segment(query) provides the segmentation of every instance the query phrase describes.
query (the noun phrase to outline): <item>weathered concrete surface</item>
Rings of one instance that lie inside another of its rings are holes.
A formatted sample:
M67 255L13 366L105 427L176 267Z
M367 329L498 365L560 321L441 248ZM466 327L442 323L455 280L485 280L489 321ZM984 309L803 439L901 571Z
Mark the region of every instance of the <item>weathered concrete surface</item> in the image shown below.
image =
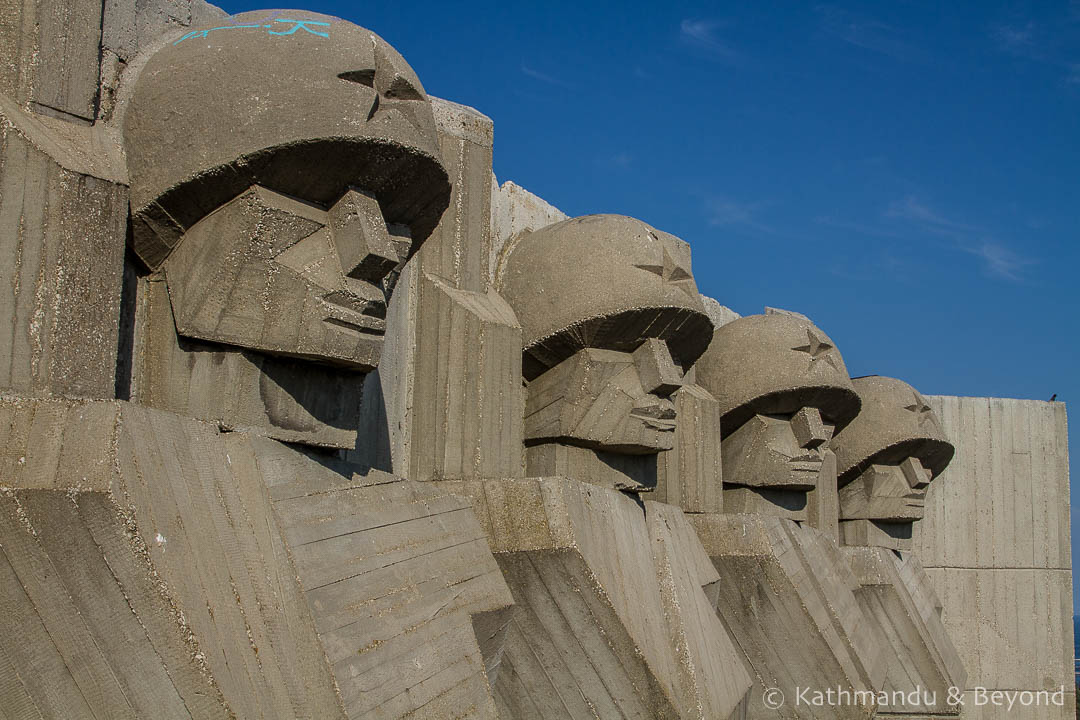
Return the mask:
M0 283L6 289L0 298L0 387L35 396L66 395L102 398L114 397L119 314L127 209L127 192L113 139L106 134L51 118L28 115L0 94Z
M740 318L742 316L710 297L702 295L702 299L706 313L710 318L713 323L715 328L718 328Z
M130 399L145 405L213 423L224 429L255 433L283 441L328 448L349 449L355 448L364 376L357 372L179 338L173 330L175 324L166 283L159 275L139 280L136 313L136 340Z
M311 613L318 638L330 664L349 718L398 718L497 717L488 679L489 668L495 668L502 641L482 634L482 629L504 627L511 609L512 597L490 552L485 535L467 500L447 494L436 485L402 480L376 471L364 477L347 477L321 469L318 464L275 442L260 439L251 444Z
M854 593L861 587L834 540L811 528L801 527L789 520L767 515L722 514L687 514L687 519L696 530L719 575L716 609L752 668L754 686L749 695L748 718L872 718L874 704L856 704L840 707L796 707L793 701L776 711L763 704L766 688L779 688L787 698L795 699L797 688L839 688L878 692L883 686L886 660Z
M614 215L593 215L562 221L538 230L520 232L504 247L495 282L518 317L522 330L522 373L527 382L525 412L526 473L531 476L562 474L608 487L641 491L657 486L657 453L673 448L678 420L673 395L684 383L684 376L707 345L713 327L706 316L692 276L689 245L636 219Z
M943 619L968 673L968 688L1056 690L1065 685L1065 707L1014 708L1012 713L993 707L974 708L969 692L964 718L1072 718L1074 704L1069 483L1066 417L1064 404L1022 400L926 396L957 452L952 462L927 492L925 519L916 525L912 545L943 604Z
M862 404L859 415L829 442L838 462L840 534L846 545L877 546L906 551L910 550L912 529L923 517L926 490L933 479L941 473L953 456L954 450L941 427L938 419L921 394L908 384L896 378L869 376L852 380Z
M427 484L410 483L375 472L366 476L343 475L276 442L240 433L221 434L211 425L126 403L29 400L10 396L0 401L0 535L5 611L0 614L0 707L34 709L47 717L444 717L463 708L478 717L496 717L472 615L489 618L507 610L511 598L468 504Z
M693 369L694 380L715 398L719 406L724 511L731 513L771 514L806 523L838 539L838 504L836 498L836 459L828 444L836 428L842 428L858 414L859 402L838 349L828 337L805 317L784 312L743 317L716 328L707 349ZM716 442L716 438L702 438L698 442Z
M958 654L941 621L941 604L932 589L930 580L917 560L909 555L903 558L888 550L878 547L846 547L841 551L849 561L859 583L855 593L867 625L877 644L884 648L886 672L882 689L888 699L879 705L878 717L922 715L958 715L963 707L950 700L950 688L965 688L967 676Z
M202 0L105 0L64 0L60 2L6 2L0 5L0 55L6 59L0 71L0 92L24 109L83 125L107 117L123 70L135 57L137 52L171 31L226 18L226 13Z
M191 27L222 23L229 16L223 10L202 0L104 0L101 33L100 89L98 100L98 120L111 123L122 80L128 70L138 70L152 49L176 39Z
M6 59L0 68L0 92L25 109L53 115L88 125L96 117L99 73L99 47L101 42L102 4L101 0L63 0L59 2L6 2L0 5L0 55Z
M389 234L374 197L350 190L327 211L256 185L252 186L189 228L180 244L161 266L168 288L176 333L183 337L360 370L371 370L377 365L385 329L385 295L379 284L395 265L406 260L410 241L406 237L400 250L392 246L396 238ZM342 214L354 222L341 221Z
M504 248L497 272L496 286L516 312L523 331L523 374L530 381L587 347L633 353L649 337L665 340L676 363L689 369L709 344L711 327L692 276L689 244L633 218L615 215L590 215L567 220L517 237Z
M719 404L705 389L695 384L686 384L673 395L677 422L675 429L672 450L660 453L657 458L657 481L654 496L657 501L678 506L687 512L720 513L723 509L723 497L720 416Z
M742 712L750 679L741 656L713 609L718 578L685 516L676 507L648 502L643 509L622 493L563 478L479 481L446 484L471 498L519 608L509 626L495 690L503 717L648 717L727 718Z
M500 187L493 172L491 178L491 220L490 231L491 243L489 263L489 277L494 281L497 264L504 246L520 233L540 229L548 225L568 219L567 215L537 196L511 181L506 181Z
M401 56L378 36L348 21L305 11L293 11L289 20L270 10L239 14L226 31L212 25L188 33L156 50L139 73L122 121L131 186L133 248L147 266L155 270L188 229L212 211L254 184L328 208L353 186L376 197L384 222L409 227L414 250L428 237L446 206L450 190L440 159L431 105L418 78Z
M379 369L365 380L360 447L354 457L365 463L418 480L442 478L510 477L523 475L522 435L524 395L521 388L521 330L513 310L489 285L487 265L490 242L492 120L468 107L433 98L440 149L453 185L450 205L427 242L403 268L388 309L387 324L389 332Z

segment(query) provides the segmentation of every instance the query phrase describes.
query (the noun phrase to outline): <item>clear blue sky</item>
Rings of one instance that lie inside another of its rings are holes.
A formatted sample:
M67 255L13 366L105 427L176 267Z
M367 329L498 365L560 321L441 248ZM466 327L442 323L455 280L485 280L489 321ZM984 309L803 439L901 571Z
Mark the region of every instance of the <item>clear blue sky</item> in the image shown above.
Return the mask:
M1025 4L908 2L816 4L536 4L379 3L309 2L303 8L341 16L379 33L405 56L431 94L473 106L495 120L495 171L500 181L513 180L571 215L606 212L632 215L691 242L698 288L744 315L769 305L803 311L835 339L852 374L883 374L904 378L925 393L1063 400L1080 409L1080 381L1077 377L1080 237L1080 1ZM1074 414L1070 454L1080 458L1080 416ZM233 13L266 5L229 1L221 6ZM1071 507L1080 507L1077 477Z

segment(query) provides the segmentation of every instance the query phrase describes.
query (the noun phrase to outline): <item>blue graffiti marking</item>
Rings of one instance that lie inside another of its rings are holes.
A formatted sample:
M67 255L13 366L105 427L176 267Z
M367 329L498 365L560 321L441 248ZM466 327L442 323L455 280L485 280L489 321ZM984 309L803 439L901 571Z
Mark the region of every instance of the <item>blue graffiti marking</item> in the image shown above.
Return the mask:
M271 35L290 35L295 34L298 29L302 28L309 33L315 35L326 38L329 37L328 33L321 32L310 29L307 25L329 26L330 23L317 21L305 20L275 19L275 22L291 23L295 23L294 27L286 32L276 32L272 30L267 31Z
M311 20L274 19L274 22L293 23L293 27L286 31L279 32L272 29L275 25L267 24L228 25L193 31L186 34L172 44L177 45L190 38L205 38L213 31L229 29L266 29L268 35L280 36L293 35L301 28L308 33L319 37L328 38L330 34L313 29L308 26L329 26L331 23Z

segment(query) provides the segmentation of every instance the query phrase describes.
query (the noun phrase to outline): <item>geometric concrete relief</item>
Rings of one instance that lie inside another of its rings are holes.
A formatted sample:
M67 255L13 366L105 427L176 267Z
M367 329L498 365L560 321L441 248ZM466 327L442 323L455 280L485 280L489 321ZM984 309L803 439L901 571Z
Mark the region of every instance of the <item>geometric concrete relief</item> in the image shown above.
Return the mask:
M744 317L717 328L711 345L696 367L697 381L718 400L721 408L720 434L698 440L720 445L724 482L723 514L701 513L690 516L721 579L717 608L753 668L755 686L750 695L749 718L776 718L778 711L768 705L767 690L774 687L793 699L799 687L838 688L867 693L849 705L838 707L779 708L779 717L866 717L874 712L877 698L867 696L882 689L886 659L881 645L869 631L855 593L861 585L837 545L836 459L829 446L835 430L853 422L860 404L838 351L827 335L805 318L787 312Z
M1062 404L923 396L899 379L850 376L835 341L802 314L775 309L743 318L697 292L689 243L629 216L566 216L514 183L493 183L493 122L473 109L428 96L409 64L378 35L344 20L296 9L227 15L199 0L127 3L25 1L5 15L0 40L12 55L0 70L0 547L0 717L25 718L673 718L688 719L1008 717L969 708L978 688L1055 690L1070 677L1068 474ZM846 702L813 702L815 692L851 692Z
M526 401L524 435L527 480L477 483L464 491L473 497L517 606L494 687L500 710L507 717L647 717L726 718L742 714L751 681L743 659L713 607L718 578L689 522L678 508L642 500L657 484L657 453L671 448L678 419L671 397L706 345L712 330L690 273L689 247L682 241L629 217L601 215L570 219L517 237L503 248L496 272L496 286L513 308L522 328Z
M930 714L959 714L960 705L948 702L949 688L966 688L966 671L941 619L941 606L919 561L911 553L912 526L923 518L926 489L951 461L954 451L931 408L914 388L900 380L873 376L852 380L863 404L859 416L833 440L840 470L840 527L844 553L850 560L861 585L856 594L869 626L895 661L888 663L885 692L917 693L924 691L937 702L920 701L920 710ZM897 708L884 703L878 715L907 714L907 700Z

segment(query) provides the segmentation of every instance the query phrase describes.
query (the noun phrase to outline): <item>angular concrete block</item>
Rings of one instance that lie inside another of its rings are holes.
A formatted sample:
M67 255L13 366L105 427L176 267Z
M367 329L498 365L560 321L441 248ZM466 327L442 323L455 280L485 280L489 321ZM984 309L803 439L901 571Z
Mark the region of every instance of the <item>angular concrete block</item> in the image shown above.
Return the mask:
M719 576L716 610L751 665L755 684L749 695L748 718L864 718L873 714L874 703L822 708L786 706L776 711L763 704L767 688L778 688L789 698L794 698L798 688L841 688L876 692L882 688L884 679L883 648L877 645L854 593L860 585L833 540L813 529L800 527L789 520L764 515L712 514L687 514Z
M659 454L657 460L657 481L655 496L657 501L678 506L687 512L719 513L723 510L722 467L720 444L720 415L718 402L703 388L694 384L687 384L673 395L677 421L673 449Z
M647 502L644 510L623 493L561 478L451 483L447 486L470 496L519 608L511 623L495 688L500 709L515 717L576 717L583 713L640 717L727 718L742 712L750 679L744 659L713 609L717 576L681 510L671 506Z
M4 3L0 25L0 51L6 59L0 72L0 92L23 107L88 126L96 118L99 72L99 60L102 32L102 2L93 0L63 0L59 2Z
M94 157L105 138L99 133L61 121L27 115L0 96L0 281L8 290L0 299L0 345L6 349L0 360L0 387L38 396L60 395L107 398L115 395L119 313L127 210L127 189L108 156Z
M159 276L139 280L133 377L131 399L135 402L212 423L224 429L251 432L284 441L329 448L352 449L356 444L364 375L352 370L329 367L237 349L233 347L181 339L167 329L175 326L168 289Z
M941 620L940 603L930 588L930 581L915 558L902 559L882 547L844 547L841 552L849 561L860 585L855 594L874 640L885 649L885 682L883 688L888 695L888 701L879 705L878 717L908 716L913 712L928 715L958 715L963 707L948 701L950 688L967 688L967 676L958 654ZM897 692L903 694L901 702L892 702ZM919 698L917 703L909 702L913 698Z
M362 463L392 470L416 480L521 476L523 472L522 428L521 331L516 315L502 297L489 287L487 264L490 230L492 121L471 108L435 99L432 103L441 151L453 183L451 206L420 251L402 269L387 314L388 337L380 369L368 378L362 412L361 445L354 456Z
M7 397L0 404L6 434L0 455L0 595L7 610L0 614L0 697L4 705L56 717L444 717L453 712L494 719L496 710L487 679L501 645L487 628L504 625L512 599L468 503L429 484L410 483L379 472L354 477L346 464L314 460L281 443L242 433L220 433L214 426L128 403L47 401Z

